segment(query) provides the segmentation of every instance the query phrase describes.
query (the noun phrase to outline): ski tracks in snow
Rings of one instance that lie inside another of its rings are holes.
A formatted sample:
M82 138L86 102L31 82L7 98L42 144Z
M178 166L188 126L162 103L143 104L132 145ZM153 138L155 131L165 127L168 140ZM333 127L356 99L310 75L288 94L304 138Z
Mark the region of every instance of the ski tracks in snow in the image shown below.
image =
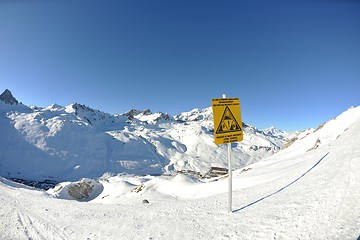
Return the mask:
M50 239L57 240L70 239L67 229L65 229L56 225L55 217L50 214L48 209L41 204L32 202L34 199L23 198L19 190L6 189L6 191L1 193L0 199L1 205L0 217L1 221L0 225L2 230L1 235L1 239L16 240L30 240L46 240Z
M17 210L17 215L18 221L20 224L24 232L25 236L29 239L48 239L48 236L51 235L53 239L64 239L67 237L62 233L61 233L59 229L58 229L53 225L46 222L38 218L35 219L31 216L26 214L22 211L21 210ZM46 235L43 234L45 233Z

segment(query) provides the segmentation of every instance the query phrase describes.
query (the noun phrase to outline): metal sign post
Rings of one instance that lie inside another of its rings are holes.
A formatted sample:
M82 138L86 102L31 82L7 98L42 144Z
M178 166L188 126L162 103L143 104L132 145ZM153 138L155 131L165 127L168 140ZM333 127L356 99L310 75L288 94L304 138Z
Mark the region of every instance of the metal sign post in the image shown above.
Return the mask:
M242 124L240 110L240 100L237 98L226 98L226 94L222 94L223 99L212 99L212 104L214 123L214 142L217 144L227 144L228 154L228 213L232 212L232 171L231 142L235 142L242 141L243 137Z
M231 143L227 143L228 161L228 211L229 213L232 212L232 167L231 150ZM226 94L223 94L222 97L225 98L226 98Z
M231 143L227 143L228 153L228 211L229 213L232 212L232 167L231 150Z

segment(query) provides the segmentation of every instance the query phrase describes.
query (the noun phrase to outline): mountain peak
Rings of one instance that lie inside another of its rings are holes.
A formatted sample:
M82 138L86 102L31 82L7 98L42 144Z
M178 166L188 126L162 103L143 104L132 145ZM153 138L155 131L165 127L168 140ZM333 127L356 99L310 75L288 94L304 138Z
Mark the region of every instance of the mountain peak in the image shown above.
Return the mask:
M19 103L15 97L14 98L10 90L6 89L0 96L0 100L6 103L7 104L13 105L17 105Z

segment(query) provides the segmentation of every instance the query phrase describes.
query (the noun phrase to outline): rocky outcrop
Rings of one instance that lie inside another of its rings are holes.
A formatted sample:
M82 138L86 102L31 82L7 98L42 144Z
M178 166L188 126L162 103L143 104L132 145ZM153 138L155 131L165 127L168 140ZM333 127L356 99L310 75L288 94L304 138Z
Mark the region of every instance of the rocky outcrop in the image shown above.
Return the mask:
M15 105L19 104L19 103L15 97L14 98L10 90L6 89L0 96L0 100L6 103L6 104Z
M92 179L84 178L77 182L73 183L68 186L68 194L72 197L78 200L88 199L92 196L92 198L93 198L101 193L102 189L102 185ZM96 194L93 197L92 195ZM98 190L101 189L100 191Z

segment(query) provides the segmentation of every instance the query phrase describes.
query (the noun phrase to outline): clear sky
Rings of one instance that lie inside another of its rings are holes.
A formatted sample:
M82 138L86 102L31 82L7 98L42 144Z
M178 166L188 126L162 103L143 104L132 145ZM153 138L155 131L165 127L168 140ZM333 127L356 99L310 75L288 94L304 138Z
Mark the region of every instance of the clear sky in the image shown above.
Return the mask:
M273 125L283 130L296 130L315 127L346 110L349 106L358 106L360 101L360 0L285 0L281 1L257 0L246 1L174 0L96 0L0 0L0 92L9 88L17 99L27 105L48 106L54 103L66 105L76 102L110 113L123 113L133 108L141 110L146 108L169 113L173 115L196 108L211 107L211 99L221 97L224 92L229 97L240 97L243 121L262 129Z

